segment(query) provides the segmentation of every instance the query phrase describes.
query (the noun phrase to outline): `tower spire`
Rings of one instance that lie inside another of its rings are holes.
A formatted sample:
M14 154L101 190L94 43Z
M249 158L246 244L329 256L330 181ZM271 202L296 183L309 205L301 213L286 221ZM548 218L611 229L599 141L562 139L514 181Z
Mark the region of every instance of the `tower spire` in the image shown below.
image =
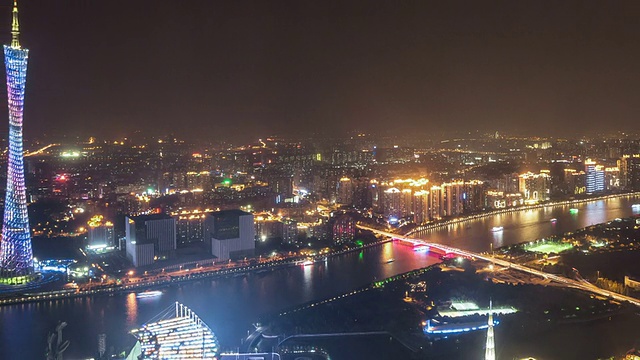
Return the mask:
M10 45L3 45L8 100L9 124L9 133L7 165L7 183L5 195L3 224L0 240L0 284L20 284L34 280L34 267L31 238L26 199L27 199L24 175L23 140L23 121L24 99L28 58L28 50L21 47L18 38L19 32L17 2L13 2L12 41Z
M12 35L11 47L14 48L20 48L19 39L19 28L18 13L17 0L14 0L13 4L12 19L12 27L11 31Z
M495 353L494 330L493 312L492 307L492 300L490 300L489 315L488 321L487 338L485 348L485 360L496 360Z

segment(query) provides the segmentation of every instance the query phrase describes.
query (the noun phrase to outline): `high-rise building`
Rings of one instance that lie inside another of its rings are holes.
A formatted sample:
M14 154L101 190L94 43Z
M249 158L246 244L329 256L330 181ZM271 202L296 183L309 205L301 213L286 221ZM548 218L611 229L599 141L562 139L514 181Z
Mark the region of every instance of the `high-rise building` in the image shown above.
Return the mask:
M429 207L430 207L429 211L431 219L441 219L443 216L442 203L443 195L442 186L432 186L430 190L429 199Z
M336 202L339 204L348 206L353 205L354 195L354 185L352 179L346 177L342 177L339 181L337 185L337 195Z
M173 216L176 222L176 229L177 247L185 247L195 243L202 243L204 240L204 220L206 216L206 213L199 211L185 211Z
M5 45L4 50L7 81L9 117L9 143L7 180L2 237L0 241L0 278L9 283L19 283L28 281L34 270L30 230L27 210L24 174L23 143L23 115L27 65L28 59L28 50L21 47L18 39L19 35L18 10L16 1L14 0L12 26L12 40L10 45Z
M92 217L88 223L88 246L91 248L101 248L106 247L115 246L115 237L114 226L112 222L104 220L104 217L101 215L97 215Z
M546 201L550 200L550 175L544 171L537 174L529 172L519 176L519 187L520 193L522 193L526 204L534 204L542 201Z
M162 214L156 214L131 217L126 217L125 222L126 244L126 251L127 257L136 267L148 265L152 264L155 260L165 259L169 257L172 251L176 250L176 223L175 219L168 215Z
M575 195L582 194L586 192L586 175L584 171L577 171L574 169L564 169L564 176L566 191L566 193Z
M596 164L596 162L589 159L585 160L586 186L586 193L590 194L598 192L601 192L605 190L605 177L604 166Z
M347 215L341 215L335 219L332 227L333 243L340 244L352 241L354 239L356 231L356 226L355 222L351 216Z
M398 219L403 216L401 205L401 191L396 188L388 188L383 193L383 202L382 200L383 208L383 212L385 217Z
M216 256L220 260L226 260L232 258L240 258L248 256L253 256L255 248L255 235L254 216L250 213L239 210L224 210L207 214L205 221L205 242L210 247L212 255Z
M430 218L429 197L429 191L425 190L421 190L414 192L413 206L413 210L414 222L419 225L429 221L431 217Z
M483 181L473 180L464 183L462 196L462 201L463 209L464 213L469 213L478 212L484 209L486 205L486 196Z
M441 185L442 191L442 204L441 209L445 217L446 216L457 216L463 213L463 208L462 196L463 192L463 181L457 181L450 183L444 183Z
M605 186L606 190L614 190L619 188L620 186L620 172L618 167L606 167L605 170Z
M635 154L631 155L624 155L618 162L618 166L620 174L620 184L624 189L637 191L640 190L640 154Z

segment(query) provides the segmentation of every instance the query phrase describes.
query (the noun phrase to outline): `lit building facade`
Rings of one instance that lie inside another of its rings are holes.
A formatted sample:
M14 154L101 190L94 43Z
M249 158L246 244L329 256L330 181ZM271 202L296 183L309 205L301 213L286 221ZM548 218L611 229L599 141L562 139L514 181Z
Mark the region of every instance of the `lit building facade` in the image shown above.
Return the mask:
M566 187L567 193L570 194L577 195L586 193L586 173L583 171L577 171L574 169L564 169L564 176Z
M414 223L418 224L422 224L429 221L431 217L430 215L429 198L430 193L426 190L419 190L414 193L413 203L413 207Z
M536 174L529 172L519 176L519 190L523 195L525 204L534 204L542 201L546 201L550 200L550 174L543 172Z
M443 194L441 186L432 186L430 191L429 198L429 211L431 219L441 219L443 215L442 208Z
M204 220L206 216L206 212L196 211L184 211L173 216L176 222L176 233L177 247L184 247L196 243L202 243L204 240Z
M383 213L385 217L398 219L403 216L402 209L401 205L402 193L399 189L395 188L390 188L383 191Z
M462 196L463 192L463 187L464 183L460 181L456 182L448 183L444 183L441 185L442 191L442 204L441 208L443 216L447 217L456 216L462 214L463 210Z
M640 154L634 154L630 155L625 155L618 161L618 165L620 176L620 183L621 187L627 190L633 190L635 191L640 190Z
M485 200L488 208L497 209L501 209L519 206L523 205L524 201L521 193L506 193L499 191L492 190L486 192L486 198Z
M485 209L486 205L486 194L484 185L483 181L473 180L464 183L463 188L462 198L463 210L464 213L472 213L479 212Z
M115 236L114 227L113 223L109 221L105 221L102 215L95 215L88 223L88 248L98 248L115 246Z
M601 192L605 190L605 174L604 167L591 160L585 160L586 188L586 193L590 194L598 192Z
M354 195L354 188L353 181L349 178L345 177L340 179L337 185L337 195L336 202L339 204L348 206L353 205Z
M412 179L401 180L381 181L371 180L370 185L370 192L374 211L382 214L389 219L403 219L419 224L447 217L457 216L481 211L487 207L485 190L486 186L484 182L477 180L445 182L440 185L431 185L427 179L421 178L416 180Z
M27 65L28 59L28 50L21 47L18 40L19 30L17 5L14 0L11 45L5 45L4 50L7 81L9 120L9 133L7 181L2 238L0 242L0 278L6 279L10 283L25 282L34 271L30 229L29 225L24 174L23 141L23 115Z
M605 170L605 188L608 190L614 190L620 188L620 172L618 167L606 167Z
M347 215L340 215L334 222L332 227L333 231L332 233L333 237L333 243L340 244L352 241L354 239L356 231L356 225L354 219Z

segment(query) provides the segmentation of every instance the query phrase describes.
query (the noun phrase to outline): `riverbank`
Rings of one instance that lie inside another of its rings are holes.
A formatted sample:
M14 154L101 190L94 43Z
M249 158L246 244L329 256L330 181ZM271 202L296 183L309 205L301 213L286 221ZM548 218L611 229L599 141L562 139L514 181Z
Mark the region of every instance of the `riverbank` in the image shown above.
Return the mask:
M564 201L550 202L533 205L528 205L489 211L471 215L451 219L444 221L440 221L416 227L403 234L405 236L411 236L414 234L429 230L437 229L451 225L484 218L496 215L545 208L581 204L596 201L619 198L628 198L640 196L640 192L632 192L628 193L604 195L590 198L569 200Z
M520 358L530 356L545 358L590 358L589 355L610 356L630 347L639 330L628 320L635 317L635 308L595 297L577 290L528 284L515 286L487 281L484 274L475 272L476 264L459 264L455 261L447 265L441 264L403 273L324 300L309 302L280 312L264 319L260 330L267 335L261 344L262 336L253 334L246 346L252 348L269 347L279 345L322 347L336 360L353 358L353 353L336 345L328 335L338 335L387 333L387 339L392 338L394 353L377 354L364 348L359 349L373 359L397 359L401 353L408 358L432 358L436 359L473 358L483 347L486 332L459 330L459 334L443 336L425 334L423 327L427 319L438 319L439 324L463 329L470 323L486 323L486 316L475 314L465 317L442 317L439 312L450 308L452 301L477 304L481 308L488 308L490 298L497 307L518 309L516 314L494 316L499 325L495 328L497 349L507 358ZM579 343L582 336L597 337L603 330L611 328L611 324L622 327L625 332L616 343L594 341L578 349L562 347L547 347L546 343L557 334L571 343Z
M393 240L386 238L373 242L354 246L341 250L314 256L300 256L288 259L245 266L241 266L217 270L205 271L183 271L181 275L168 275L164 278L147 282L143 281L132 283L95 288L90 290L65 289L15 295L8 295L0 299L0 306L32 302L46 301L100 295L111 295L163 287L189 282L207 279L238 276L250 273L258 273L266 271L274 271L285 267L302 266L301 262L307 260L313 263L360 250L381 245Z

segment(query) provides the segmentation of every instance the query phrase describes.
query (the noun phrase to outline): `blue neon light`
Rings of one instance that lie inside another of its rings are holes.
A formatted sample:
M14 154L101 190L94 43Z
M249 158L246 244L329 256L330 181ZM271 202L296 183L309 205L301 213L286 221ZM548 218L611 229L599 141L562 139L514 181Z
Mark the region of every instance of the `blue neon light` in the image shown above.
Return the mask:
M28 55L28 50L15 45L9 46L5 45L4 49L7 83L9 118L9 145L6 196L2 233L2 238L0 242L0 276L8 277L29 275L33 273L34 269L30 230L28 218L24 174L23 143L23 115Z

